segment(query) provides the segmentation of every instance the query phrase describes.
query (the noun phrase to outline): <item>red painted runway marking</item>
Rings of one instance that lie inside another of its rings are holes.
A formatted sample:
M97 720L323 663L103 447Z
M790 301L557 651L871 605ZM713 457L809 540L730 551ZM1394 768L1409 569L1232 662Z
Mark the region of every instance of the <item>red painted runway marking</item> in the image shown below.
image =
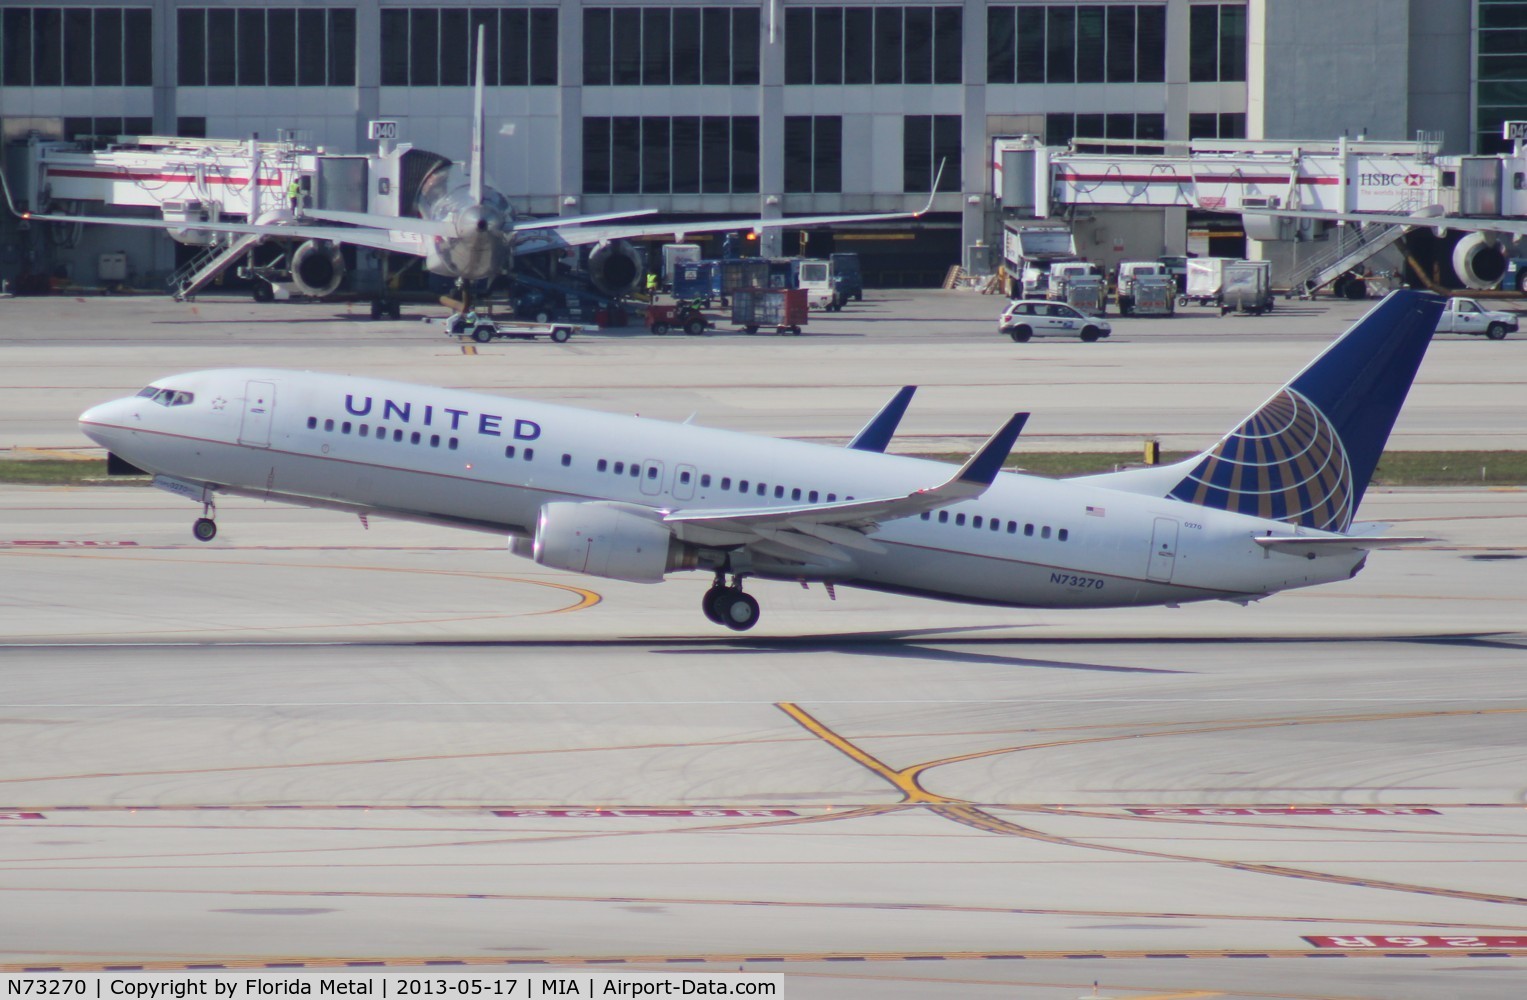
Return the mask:
M1422 807L1291 807L1143 807L1126 809L1129 813L1145 816L1337 816L1372 815L1392 816L1399 815L1442 815L1439 810Z
M47 818L40 812L0 812L0 821L7 820L38 820Z
M1317 948L1362 949L1527 949L1527 936L1500 936L1496 935L1476 936L1454 935L1428 936L1405 936L1339 935L1335 936L1306 936L1302 939Z
M74 547L97 548L134 547L139 545L137 541L123 540L114 541L92 540L60 539L14 539L0 541L0 547Z
M500 809L492 810L494 815L507 818L659 818L692 817L708 818L721 817L797 817L800 813L787 809L691 808L629 808L625 809Z

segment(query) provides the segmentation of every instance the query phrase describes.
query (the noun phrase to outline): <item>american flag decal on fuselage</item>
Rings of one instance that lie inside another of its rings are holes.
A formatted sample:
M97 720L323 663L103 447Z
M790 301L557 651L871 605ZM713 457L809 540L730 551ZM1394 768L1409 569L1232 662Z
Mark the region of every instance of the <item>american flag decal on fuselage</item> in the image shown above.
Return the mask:
M1196 504L1328 531L1345 531L1353 518L1353 472L1344 447L1331 422L1303 395L1286 387L1203 456L1190 474L1168 494L1173 498Z

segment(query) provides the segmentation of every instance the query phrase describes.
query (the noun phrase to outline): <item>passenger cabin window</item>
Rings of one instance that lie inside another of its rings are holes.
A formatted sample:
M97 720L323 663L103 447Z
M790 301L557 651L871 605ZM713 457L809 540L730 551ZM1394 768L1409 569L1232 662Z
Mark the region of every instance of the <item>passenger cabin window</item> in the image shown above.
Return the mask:
M316 429L317 425L317 418L310 416L307 420L307 429Z
M685 484L689 484L691 481L691 474L687 471L680 472L680 483Z
M1058 540L1064 542L1068 540L1069 534L1068 529L1061 528L1058 532Z
M722 477L720 484L720 488L725 491L731 489L731 481L730 477Z
M1051 537L1051 526L1044 526L1041 530L1041 538L1046 539Z
M324 430L327 432L333 432L335 424L332 418L324 420Z
M516 447L513 445L509 445L505 447L504 453L506 458L512 459L516 457Z
M617 475L624 475L625 467L623 462L618 461L614 463L614 473Z
M564 467L570 467L572 459L570 454L564 453L561 457L561 465Z
M601 473L607 471L608 467L608 462L604 459L599 459L596 464L596 470Z

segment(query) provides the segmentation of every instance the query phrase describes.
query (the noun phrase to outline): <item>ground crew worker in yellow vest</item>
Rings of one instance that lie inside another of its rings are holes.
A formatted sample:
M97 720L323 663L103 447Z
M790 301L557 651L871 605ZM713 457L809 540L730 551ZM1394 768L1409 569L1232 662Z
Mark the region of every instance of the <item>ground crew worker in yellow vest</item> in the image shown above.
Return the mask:
M294 176L289 185L288 192L290 207L294 212L298 209L301 198L301 189L299 177Z

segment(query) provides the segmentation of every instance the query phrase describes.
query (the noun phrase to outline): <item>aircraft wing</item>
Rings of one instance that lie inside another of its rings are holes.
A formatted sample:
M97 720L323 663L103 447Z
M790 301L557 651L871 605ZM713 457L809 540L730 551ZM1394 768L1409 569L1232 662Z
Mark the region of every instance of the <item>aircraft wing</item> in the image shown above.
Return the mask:
M792 506L729 509L679 510L665 515L664 522L673 526L679 538L703 544L749 544L756 540L773 541L814 554L831 555L838 546L877 552L881 548L863 537L883 521L912 516L980 496L992 485L1030 414L1015 414L945 483L903 495Z
M420 255L424 253L421 235L408 229L378 229L292 224L263 224L208 222L173 222L161 219L93 217L23 212L22 219L160 229L188 229L240 234L254 234L286 239L312 239L352 244L379 249ZM421 219L395 219L381 216L389 222L426 222Z
M1486 231L1508 233L1518 236L1527 235L1527 219L1457 217L1442 215L1403 215L1372 213L1350 213L1304 210L1242 208L1242 214L1248 214L1329 221L1370 222L1421 227L1430 227L1442 230Z
M632 239L650 236L672 235L675 242L681 242L687 233L734 231L745 230L760 231L767 228L794 228L918 218L931 210L943 167L941 163L928 199L923 208L913 212L786 217L770 219L758 218L690 223L677 222L644 224L631 226L583 227L566 231L558 230L556 234L566 245L573 246L619 239ZM545 220L551 223L568 224L559 220Z

